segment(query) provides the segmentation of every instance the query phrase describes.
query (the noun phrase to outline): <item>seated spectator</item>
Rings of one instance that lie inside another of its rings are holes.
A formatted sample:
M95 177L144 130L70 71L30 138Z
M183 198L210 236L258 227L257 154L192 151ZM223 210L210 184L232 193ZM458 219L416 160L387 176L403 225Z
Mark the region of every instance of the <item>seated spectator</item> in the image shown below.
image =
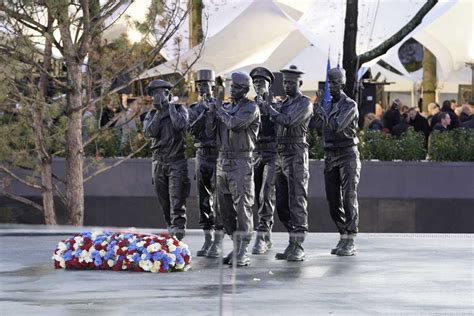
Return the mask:
M427 118L428 122L430 125L430 129L433 130L433 128L436 123L436 121L433 125L433 119L440 111L439 105L436 103L429 103L427 109L428 107L428 114Z
M377 119L381 120L383 116L384 112L383 108L380 103L376 103L375 108L375 115Z
M430 128L427 119L420 115L418 111L418 107L413 107L408 110L407 116L408 114L408 123L413 127L416 132L421 132L423 133L425 137L426 142L430 133Z
M391 132L392 128L396 125L400 123L401 119L401 115L399 110L402 105L402 104L401 100L397 98L393 102L389 110L387 110L383 116L383 126L388 129L391 134Z
M448 129L451 130L455 128L458 128L460 124L459 125L459 120L457 116L451 107L451 101L449 100L445 100L443 103L441 110L442 112L446 112L450 116L451 122L448 126Z
M471 106L467 104L463 104L459 109L460 109L459 118L461 124L471 119L472 117Z
M391 135L397 138L400 138L402 134L406 132L410 126L408 122L408 118L407 114L404 114L400 122L392 128Z
M382 122L378 119L374 113L367 113L364 117L364 129L371 130L382 130L383 128Z
M450 116L449 113L445 112L440 112L438 115L439 121L441 121L434 126L434 130L441 132L444 132L449 130L449 127L452 121Z
M408 112L409 108L407 105L402 105L400 109L400 115L402 116Z

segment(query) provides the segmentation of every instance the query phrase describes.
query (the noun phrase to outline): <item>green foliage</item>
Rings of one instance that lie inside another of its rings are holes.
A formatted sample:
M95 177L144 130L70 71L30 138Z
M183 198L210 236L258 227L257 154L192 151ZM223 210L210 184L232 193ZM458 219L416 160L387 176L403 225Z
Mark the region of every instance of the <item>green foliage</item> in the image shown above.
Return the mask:
M429 154L431 160L436 161L474 161L474 130L470 129L459 128L454 130L441 133L437 131L434 131L431 136L431 140Z
M322 137L317 135L316 131L314 129L310 129L308 133L307 142L308 140L309 148L309 158L312 159L323 159L324 157L324 152L322 140Z
M425 159L426 155L426 150L424 146L424 137L422 133L416 132L411 128L398 139L388 134L383 133L379 131L368 131L362 134L360 138L362 140L359 144L359 150L361 154L361 158L365 160L373 159L384 160L403 160L408 161Z
M196 149L194 145L195 140L193 135L189 133L188 133L186 137L186 151L185 151L187 159L188 158L192 158L196 156Z

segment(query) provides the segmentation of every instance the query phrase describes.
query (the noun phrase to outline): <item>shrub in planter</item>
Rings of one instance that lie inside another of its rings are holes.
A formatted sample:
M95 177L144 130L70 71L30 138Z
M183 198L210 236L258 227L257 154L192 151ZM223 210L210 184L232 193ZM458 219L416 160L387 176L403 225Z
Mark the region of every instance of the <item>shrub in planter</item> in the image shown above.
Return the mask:
M431 160L436 161L474 161L474 130L470 129L459 128L454 130L441 133L437 131L434 131L431 136L429 154Z
M359 146L359 150L361 154L361 158L367 160L371 159L386 160L403 160L407 161L416 160L422 160L426 158L426 150L424 146L424 137L422 133L416 132L411 128L399 138L399 139L379 131L368 131L362 132L359 136L360 141Z

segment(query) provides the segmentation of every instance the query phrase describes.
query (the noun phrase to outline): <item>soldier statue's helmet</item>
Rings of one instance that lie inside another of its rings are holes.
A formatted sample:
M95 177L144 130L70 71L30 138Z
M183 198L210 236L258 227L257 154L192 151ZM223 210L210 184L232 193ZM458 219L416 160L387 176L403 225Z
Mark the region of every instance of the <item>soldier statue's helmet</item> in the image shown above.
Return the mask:
M337 67L329 70L327 74L329 80L336 80L343 84L347 83L346 82L346 77L345 70L339 67Z
M242 87L250 87L251 82L251 78L247 73L238 71L240 72L235 72L231 74L232 83L236 85L238 85Z
M154 80L149 83L146 88L146 91L148 95L152 95L153 91L159 88L163 88L165 89L170 90L174 87L173 86L170 82L164 80L158 79L156 80Z
M266 68L264 67L257 67L253 69L252 69L250 73L250 77L253 79L257 77L259 77L263 78L269 82L271 86L275 78L272 72Z
M208 81L212 83L214 86L215 82L215 74L213 70L207 69L200 69L202 70L198 70L195 75L195 82Z
M292 65L288 68L280 70L281 74L282 73L284 79L294 80L298 80L300 79L302 74L305 74L305 71L298 69L297 66L293 65Z

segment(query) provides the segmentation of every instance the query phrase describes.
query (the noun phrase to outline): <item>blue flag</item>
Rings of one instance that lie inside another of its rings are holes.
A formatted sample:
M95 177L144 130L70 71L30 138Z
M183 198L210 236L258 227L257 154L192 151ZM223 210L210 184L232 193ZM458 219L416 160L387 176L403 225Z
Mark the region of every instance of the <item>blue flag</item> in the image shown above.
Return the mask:
M328 73L330 69L331 69L329 56L328 55L327 68L326 77L325 81L324 92L324 97L322 105L324 110L328 111L331 103L331 97L329 92L328 81Z

